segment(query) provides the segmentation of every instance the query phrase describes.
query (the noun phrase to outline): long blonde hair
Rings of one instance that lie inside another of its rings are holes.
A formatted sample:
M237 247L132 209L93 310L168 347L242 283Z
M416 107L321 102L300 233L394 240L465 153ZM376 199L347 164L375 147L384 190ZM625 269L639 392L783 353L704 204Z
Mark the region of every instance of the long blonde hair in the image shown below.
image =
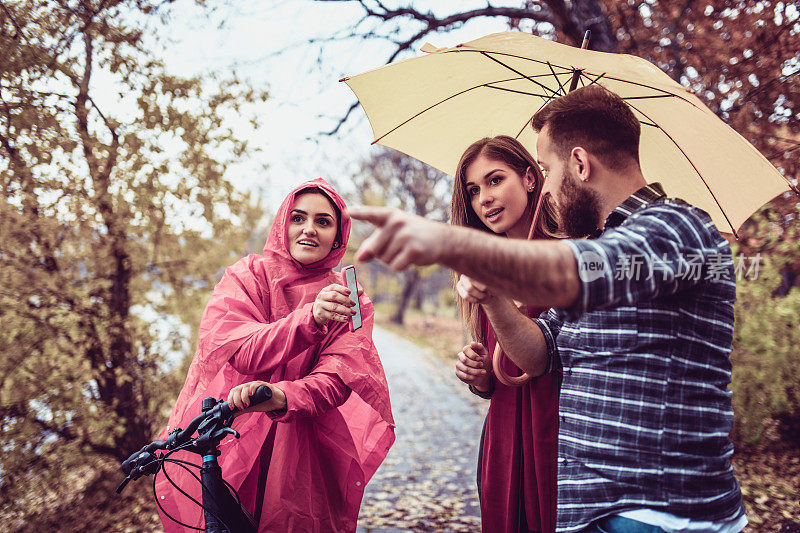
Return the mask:
M481 155L490 159L503 162L523 177L530 167L534 180L533 191L527 193L528 199L528 211L533 215L538 204L542 189L544 178L538 165L526 148L515 138L503 135L481 139L473 143L464 151L456 169L450 208L450 221L452 225L469 227L494 234L480 219L472 208L465 182L467 168ZM542 205L540 217L534 222L536 226L533 233L533 238L560 238L556 210L547 197ZM474 339L484 344L486 340L481 329L481 314L479 305L467 302L456 293L457 304L463 321ZM459 273L454 272L454 284L458 281Z

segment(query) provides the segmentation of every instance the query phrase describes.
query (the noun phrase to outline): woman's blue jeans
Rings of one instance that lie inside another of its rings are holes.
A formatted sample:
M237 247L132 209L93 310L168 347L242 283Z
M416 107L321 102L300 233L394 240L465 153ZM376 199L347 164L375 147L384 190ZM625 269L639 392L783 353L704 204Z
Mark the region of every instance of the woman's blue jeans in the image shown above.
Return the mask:
M656 526L619 516L615 515L606 517L592 523L588 528L583 530L582 533L664 533L664 530Z

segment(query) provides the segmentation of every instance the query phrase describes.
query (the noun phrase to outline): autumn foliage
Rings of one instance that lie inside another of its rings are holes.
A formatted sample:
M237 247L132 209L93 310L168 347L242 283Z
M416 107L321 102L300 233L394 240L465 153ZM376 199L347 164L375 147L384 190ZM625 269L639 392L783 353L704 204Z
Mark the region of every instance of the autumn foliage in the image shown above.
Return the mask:
M240 255L258 213L247 196L232 187L225 168L248 154L246 146L225 126L223 115L264 97L233 79L184 79L171 75L145 44L143 31L161 11L158 2L118 1L45 2L4 1L0 10L0 280L0 498L0 512L13 514L27 505L30 488L49 486L67 494L76 487L76 475L101 458L120 460L149 440L180 383L166 372L170 361L188 354L203 302L222 269Z

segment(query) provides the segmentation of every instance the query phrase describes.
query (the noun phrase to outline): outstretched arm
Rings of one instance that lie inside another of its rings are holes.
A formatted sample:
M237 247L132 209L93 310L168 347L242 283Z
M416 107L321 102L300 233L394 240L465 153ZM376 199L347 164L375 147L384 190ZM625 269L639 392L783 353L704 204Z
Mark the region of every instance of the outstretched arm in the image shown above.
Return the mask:
M356 255L356 260L361 261L377 258L397 270L403 270L411 265L441 264L490 286L497 292L531 305L546 307L568 307L577 300L580 288L577 262L569 246L559 241L525 241L492 236L480 231L438 223L391 208L379 207L360 207L349 210L352 218L369 222L376 226L375 231L363 242Z

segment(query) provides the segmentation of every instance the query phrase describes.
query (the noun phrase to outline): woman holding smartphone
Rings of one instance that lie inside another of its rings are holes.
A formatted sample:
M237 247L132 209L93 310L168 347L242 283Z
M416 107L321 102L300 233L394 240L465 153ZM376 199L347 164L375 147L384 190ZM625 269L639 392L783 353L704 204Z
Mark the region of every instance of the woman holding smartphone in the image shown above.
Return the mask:
M238 407L246 407L251 393L262 383L271 389L273 398L236 419L232 427L240 433L241 439L229 438L221 443L219 461L225 480L237 490L245 508L257 519L260 531L354 531L365 486L386 455L394 440L394 427L385 375L372 339L373 307L366 295L359 295L363 326L353 332L350 323L354 305L339 273L332 270L341 260L349 238L350 222L344 201L326 181L318 179L300 185L283 202L273 222L262 255L250 255L228 268L212 295L201 321L198 347L166 431L183 426L199 412L203 397L226 397ZM202 509L177 490L164 476L158 476L157 500L172 517L194 527L202 527ZM200 501L200 484L185 470L170 464L166 472L180 488ZM161 513L166 532L189 531Z

